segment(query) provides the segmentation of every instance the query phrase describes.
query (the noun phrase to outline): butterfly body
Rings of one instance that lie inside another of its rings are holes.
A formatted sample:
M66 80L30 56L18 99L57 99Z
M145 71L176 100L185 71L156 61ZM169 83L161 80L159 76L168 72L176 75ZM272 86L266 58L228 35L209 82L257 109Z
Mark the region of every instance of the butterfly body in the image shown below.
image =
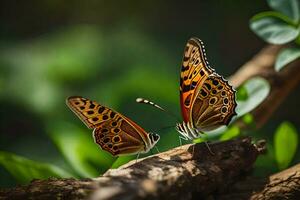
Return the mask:
M183 122L176 125L176 130L186 139L194 139L200 137L202 132L213 130L223 125L228 125L234 115L236 115L235 109L237 105L235 99L235 91L224 78L215 72L215 70L210 67L206 57L205 49L202 41L197 38L191 38L187 43L184 53L181 70L180 79L180 100Z
M160 138L158 134L152 133L148 133L133 121L119 113L96 102L79 96L73 96L75 97L70 97L65 101L69 107L84 123L88 128L93 129L93 133L94 141L104 150L110 153L115 156L124 155L136 154L141 153L146 153L157 143Z

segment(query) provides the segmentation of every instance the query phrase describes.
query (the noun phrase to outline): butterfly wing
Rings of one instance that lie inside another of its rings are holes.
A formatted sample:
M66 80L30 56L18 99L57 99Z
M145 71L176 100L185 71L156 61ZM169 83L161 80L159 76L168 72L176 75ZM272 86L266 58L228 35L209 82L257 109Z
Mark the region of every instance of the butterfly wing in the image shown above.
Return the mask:
M79 96L75 96L73 97L69 97L66 102L70 109L85 123L88 128L94 129L93 134L95 142L99 145L102 149L107 151L113 155L121 155L134 154L145 151L145 147L149 145L148 133L145 132L142 128L132 121L126 117L117 112L116 112L111 109L101 105L98 103Z
M202 84L213 71L208 65L203 44L202 41L197 38L191 38L187 43L185 48L184 53L181 70L180 79L180 101L183 120L186 122L188 122L190 118L189 115L192 105L192 101L195 97L196 89L199 84Z
M209 131L217 128L223 125L228 125L234 115L236 115L235 109L237 105L235 98L235 91L223 77L215 73L207 78L202 85L199 86L198 92L194 101L193 100L192 108L190 113L192 122L197 129L203 131Z
M180 89L180 98L182 115L185 122L192 122L193 126L202 131L212 130L222 125L227 125L235 114L236 103L235 98L235 92L225 79L216 73L209 65L207 60L203 43L199 38L191 38L188 42L185 48L181 72Z

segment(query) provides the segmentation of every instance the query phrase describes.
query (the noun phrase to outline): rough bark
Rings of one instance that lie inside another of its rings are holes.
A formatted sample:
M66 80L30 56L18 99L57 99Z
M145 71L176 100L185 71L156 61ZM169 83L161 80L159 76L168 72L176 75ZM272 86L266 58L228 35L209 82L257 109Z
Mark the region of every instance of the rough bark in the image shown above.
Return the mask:
M227 189L229 185L233 183L250 170L258 155L265 151L265 145L262 141L259 145L252 144L250 138L242 138L234 140L210 144L210 148L214 153L214 155L210 154L205 144L186 145L149 157L136 161L132 161L118 169L114 169L110 170L102 176L94 179L81 180L69 179L60 179L38 180L33 181L27 186L17 187L13 189L0 191L0 195L9 199L29 199L33 198L46 199L60 198L65 199L78 199L87 198L104 200L105 199L151 199L155 198L162 199L191 199L195 195L198 197L206 197L212 193L216 193Z
M89 197L93 199L150 199L154 197L164 199L188 199L204 197L212 199L273 199L292 198L298 196L300 191L299 170L299 165L264 179L257 179L253 178L241 181L245 173L250 170L256 158L264 150L264 144L256 145L251 144L249 137L230 141L212 144L210 146L216 155L210 155L204 144L198 144L194 146L187 145L147 158L132 162L115 170L109 170L104 176L94 179L77 180L73 179L59 179L35 180L26 186L20 186L10 189L0 190L0 199L24 199L28 198L49 199L57 198L66 199L83 199ZM262 126L285 98L296 86L300 80L299 60L294 62L279 72L275 72L273 68L276 55L282 47L278 46L268 46L260 52L251 60L239 69L230 79L231 83L237 87L253 76L263 76L271 83L271 92L267 99L256 109L252 113L258 127Z

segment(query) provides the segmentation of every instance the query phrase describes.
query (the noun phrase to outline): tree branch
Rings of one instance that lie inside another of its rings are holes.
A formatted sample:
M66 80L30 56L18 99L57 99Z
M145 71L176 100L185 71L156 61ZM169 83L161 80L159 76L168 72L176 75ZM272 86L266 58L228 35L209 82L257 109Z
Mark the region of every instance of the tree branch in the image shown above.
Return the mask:
M265 78L271 85L271 89L270 93L264 102L257 107L252 113L254 117L256 128L259 128L263 126L289 94L293 91L300 81L300 61L298 60L294 61L284 68L279 72L276 72L274 69L275 60L278 53L284 46L279 46L269 45L260 51L255 57L240 68L230 79L230 81L236 89L238 87L247 80L253 77L257 76Z
M250 170L258 155L262 153L265 149L264 144L256 145L252 144L250 138L245 138L210 144L210 147L215 154L211 156L205 144L187 145L175 148L166 152L162 153L136 161L134 160L118 169L111 169L102 176L95 179L88 179L83 181L72 179L60 179L38 180L33 181L27 186L22 186L9 190L1 190L0 195L9 199L22 199L41 198L45 199L62 198L79 199L89 197L93 199L115 199L117 200L125 198L130 199L149 199L153 198L166 199L189 199L195 194L205 197L213 192L222 191L242 176L246 172Z

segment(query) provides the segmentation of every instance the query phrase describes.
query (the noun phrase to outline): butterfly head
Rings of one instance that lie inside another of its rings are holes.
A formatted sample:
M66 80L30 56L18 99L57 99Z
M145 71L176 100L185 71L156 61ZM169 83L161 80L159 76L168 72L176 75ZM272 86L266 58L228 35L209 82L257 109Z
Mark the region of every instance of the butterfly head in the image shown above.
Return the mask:
M146 147L145 152L147 152L156 145L157 142L159 141L160 137L159 135L155 133L149 132L148 135L149 141L149 145Z

